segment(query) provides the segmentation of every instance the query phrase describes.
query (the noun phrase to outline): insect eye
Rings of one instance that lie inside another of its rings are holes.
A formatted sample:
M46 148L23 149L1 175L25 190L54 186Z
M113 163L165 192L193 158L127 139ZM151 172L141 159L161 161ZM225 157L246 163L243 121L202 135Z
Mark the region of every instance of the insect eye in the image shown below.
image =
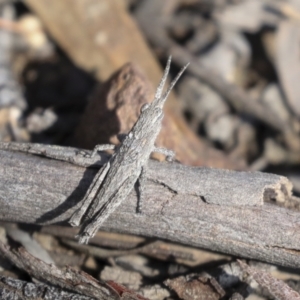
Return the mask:
M155 109L155 113L159 115L159 114L163 113L162 112L161 108L157 107Z
M144 103L141 107L140 112L144 112L145 110L149 108L150 105L147 103L145 105Z

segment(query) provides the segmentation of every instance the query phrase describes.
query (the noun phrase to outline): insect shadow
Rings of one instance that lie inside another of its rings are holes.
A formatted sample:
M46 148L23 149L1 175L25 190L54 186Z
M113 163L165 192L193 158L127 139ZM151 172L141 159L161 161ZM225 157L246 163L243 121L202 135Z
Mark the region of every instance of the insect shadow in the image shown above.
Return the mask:
M40 224L46 223L54 220L57 218L62 219L58 216L64 215L67 211L70 212L66 215L67 219L57 223L64 223L71 216L74 211L74 207L83 199L94 177L98 171L99 167L96 168L97 163L86 169L82 177L77 186L67 198L62 203L52 210L44 214L35 221Z

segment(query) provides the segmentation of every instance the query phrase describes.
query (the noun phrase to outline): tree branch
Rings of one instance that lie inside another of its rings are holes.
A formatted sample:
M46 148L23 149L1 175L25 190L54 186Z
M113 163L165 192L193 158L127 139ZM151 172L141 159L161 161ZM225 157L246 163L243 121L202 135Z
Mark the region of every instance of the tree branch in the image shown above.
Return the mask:
M238 172L206 168L187 167L179 164L161 163L150 160L145 189L145 206L142 215L136 213L137 196L134 189L129 196L104 224L103 229L164 239L239 256L256 259L284 266L300 267L300 246L299 211L264 202L262 201L288 199L291 195L291 183L285 178L280 176L255 172ZM0 173L0 220L46 225L67 221L82 199L96 171L95 169L76 166L69 163L11 151L0 151L1 168Z

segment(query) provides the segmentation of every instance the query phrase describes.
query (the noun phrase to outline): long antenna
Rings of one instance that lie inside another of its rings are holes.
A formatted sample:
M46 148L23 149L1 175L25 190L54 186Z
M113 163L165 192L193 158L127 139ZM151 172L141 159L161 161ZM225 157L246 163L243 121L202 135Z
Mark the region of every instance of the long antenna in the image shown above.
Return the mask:
M187 64L183 67L182 67L180 71L175 78L174 78L169 87L163 95L160 100L159 106L160 104L161 108L169 95L171 91L175 85L186 69L188 67L189 63Z
M156 91L154 101L156 101L161 98L162 92L170 69L170 66L172 57L170 56L169 56L166 67L165 68L163 76Z

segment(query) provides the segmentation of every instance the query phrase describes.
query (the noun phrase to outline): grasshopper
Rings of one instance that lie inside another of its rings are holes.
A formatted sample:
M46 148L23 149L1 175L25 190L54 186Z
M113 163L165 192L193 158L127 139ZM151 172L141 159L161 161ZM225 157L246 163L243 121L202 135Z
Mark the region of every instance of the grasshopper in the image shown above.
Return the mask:
M80 243L88 243L89 239L93 237L99 228L112 212L117 208L133 189L136 182L139 181L140 193L140 198L138 206L138 212L141 212L143 182L145 178L147 162L152 152L157 152L166 155L167 161L172 161L175 156L173 152L164 148L159 148L155 147L155 141L160 131L163 117L163 106L170 92L186 68L187 64L178 74L164 94L162 94L165 83L170 69L171 57L169 57L163 76L155 94L153 102L145 104L141 107L140 114L138 119L128 134L121 140L121 144L115 148L113 145L96 145L91 155L92 157L100 150L114 149L115 151L108 162L104 165L96 175L85 196L82 202L82 206L74 212L69 221L72 226L78 226L83 223L78 236Z

